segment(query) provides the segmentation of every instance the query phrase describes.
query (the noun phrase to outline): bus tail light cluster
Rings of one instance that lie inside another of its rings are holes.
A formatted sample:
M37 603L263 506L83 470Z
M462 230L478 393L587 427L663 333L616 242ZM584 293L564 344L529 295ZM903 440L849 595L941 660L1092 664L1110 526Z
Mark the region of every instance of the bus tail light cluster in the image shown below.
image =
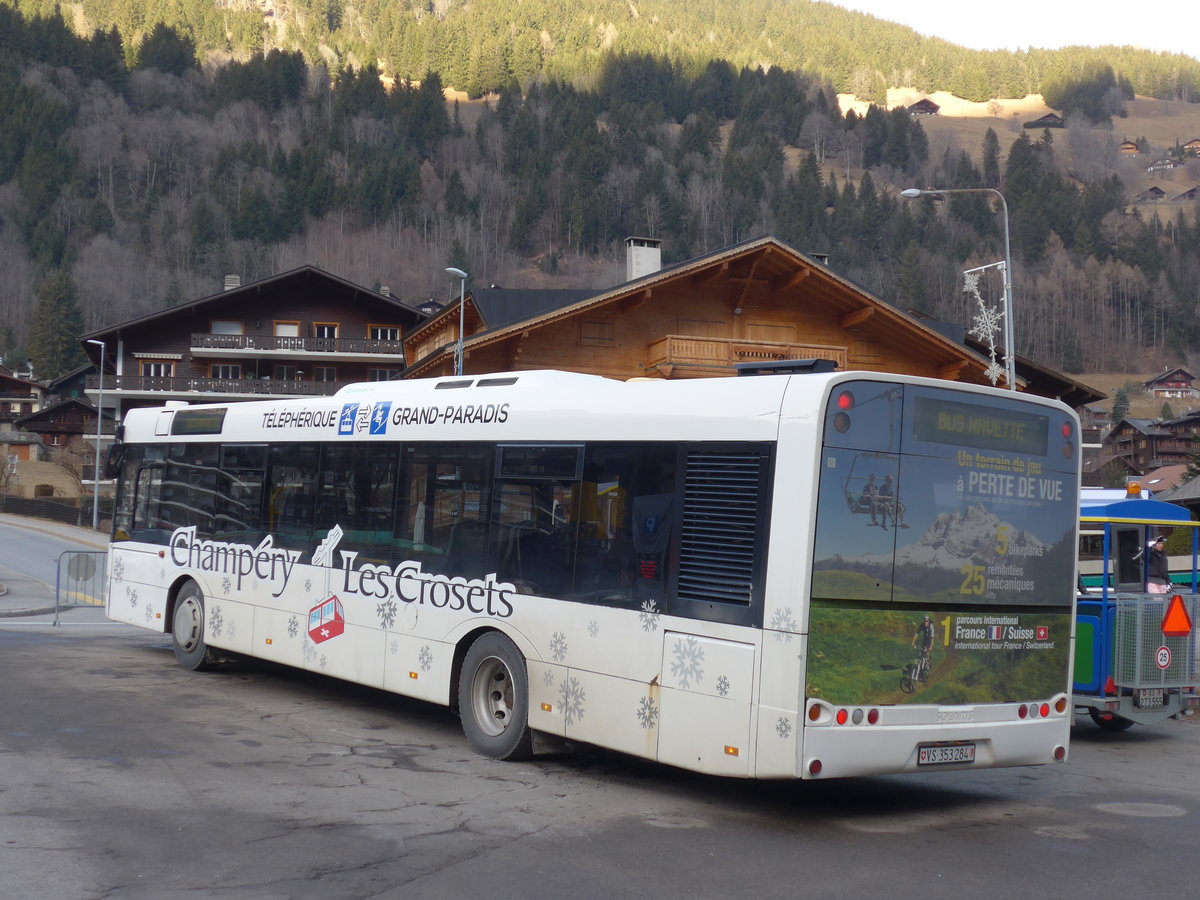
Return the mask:
M833 423L835 430L841 433L847 432L851 425L851 419L849 413L855 407L855 397L849 390L843 390L835 399L835 404L838 411L834 416Z
M1048 718L1052 712L1060 716L1066 712L1068 705L1066 696L1058 698L1053 704L1046 702L1039 702L1023 703L1018 707L1017 714L1020 719L1031 719Z
M1074 429L1071 422L1064 422L1061 429L1063 441L1062 452L1064 458L1069 460L1074 458L1075 454Z
M856 725L866 724L873 725L878 723L880 716L879 708L833 708L819 702L814 702L809 706L807 715L811 724L827 724L831 721L839 725L851 724Z

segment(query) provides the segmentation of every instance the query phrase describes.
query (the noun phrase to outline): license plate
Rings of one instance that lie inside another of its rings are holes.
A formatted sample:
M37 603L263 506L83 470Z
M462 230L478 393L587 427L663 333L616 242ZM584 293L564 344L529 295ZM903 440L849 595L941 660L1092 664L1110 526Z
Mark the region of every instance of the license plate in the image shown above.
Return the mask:
M1164 704L1164 693L1162 689L1137 689L1135 696L1136 705L1140 708L1161 708Z
M961 744L926 746L918 747L918 765L932 765L969 762L973 762L975 758L976 745L972 743L965 743Z

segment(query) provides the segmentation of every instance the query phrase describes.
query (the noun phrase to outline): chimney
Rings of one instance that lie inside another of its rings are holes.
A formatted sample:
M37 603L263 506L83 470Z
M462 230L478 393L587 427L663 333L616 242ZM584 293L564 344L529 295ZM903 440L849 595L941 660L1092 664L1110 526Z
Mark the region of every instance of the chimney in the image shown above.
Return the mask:
M223 291L227 291L236 289L241 287L241 280L240 275L234 274L225 275Z
M625 241L627 256L626 280L630 281L656 272L661 269L661 239L634 237L627 237Z

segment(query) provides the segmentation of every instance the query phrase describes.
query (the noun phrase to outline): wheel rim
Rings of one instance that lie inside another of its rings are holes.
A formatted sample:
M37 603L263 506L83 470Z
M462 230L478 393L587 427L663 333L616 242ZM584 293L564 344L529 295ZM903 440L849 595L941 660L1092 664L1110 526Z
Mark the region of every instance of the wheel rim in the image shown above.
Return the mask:
M185 653L190 653L200 644L202 625L202 609L196 598L189 596L180 600L176 608L173 623L173 632L177 643Z
M480 663L474 675L471 694L474 719L480 730L491 736L497 736L505 732L513 720L514 692L513 680L507 665L497 657L489 657Z

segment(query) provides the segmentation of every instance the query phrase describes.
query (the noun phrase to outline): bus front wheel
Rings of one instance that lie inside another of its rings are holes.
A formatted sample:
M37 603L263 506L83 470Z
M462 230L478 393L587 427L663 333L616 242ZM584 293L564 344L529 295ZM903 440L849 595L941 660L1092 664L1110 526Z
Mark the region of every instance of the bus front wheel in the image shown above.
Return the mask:
M195 582L189 581L181 589L176 599L172 620L173 649L178 662L183 668L194 671L203 669L212 662L212 657L204 639L204 629L205 615L203 594Z
M528 691L526 662L522 654L509 638L497 632L490 632L476 639L466 653L460 674L458 692L459 710L465 735L473 748L479 753L500 760L528 759L532 754L532 737L528 722Z
M1126 730L1135 724L1132 720L1104 711L1089 707L1088 712L1094 723L1103 730L1111 732L1120 732Z

